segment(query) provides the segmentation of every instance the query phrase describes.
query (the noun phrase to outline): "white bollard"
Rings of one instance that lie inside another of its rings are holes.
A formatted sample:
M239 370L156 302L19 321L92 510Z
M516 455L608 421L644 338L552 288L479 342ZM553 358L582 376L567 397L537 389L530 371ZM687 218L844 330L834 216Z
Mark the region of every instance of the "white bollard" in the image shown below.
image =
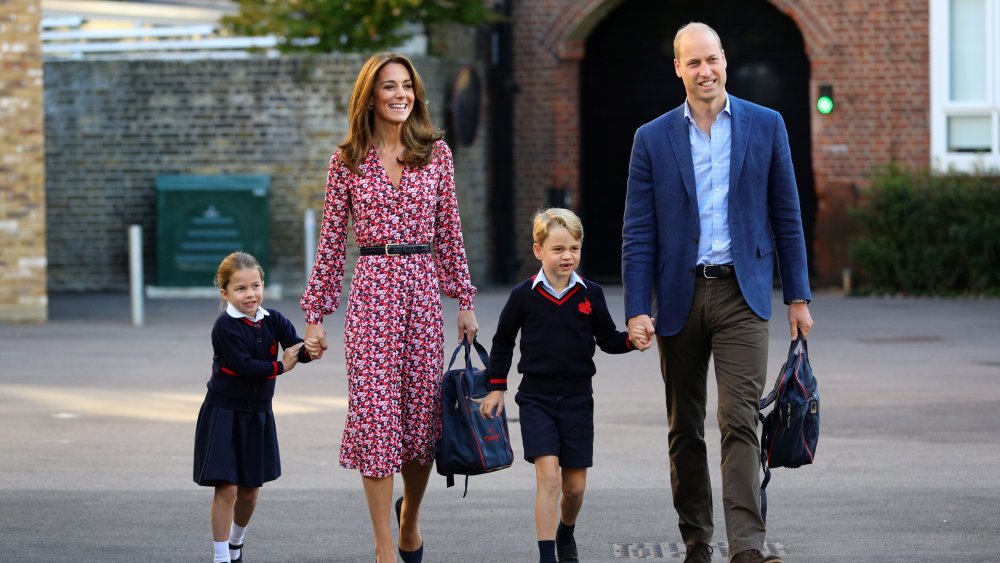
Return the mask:
M132 314L132 324L138 328L144 325L144 295L142 237L141 225L131 225L128 229L131 306Z
M311 208L307 208L304 212L304 218L303 222L304 228L304 250L305 248L304 263L305 279L307 284L310 277L312 268L315 258L317 241L316 234L316 222L315 211Z

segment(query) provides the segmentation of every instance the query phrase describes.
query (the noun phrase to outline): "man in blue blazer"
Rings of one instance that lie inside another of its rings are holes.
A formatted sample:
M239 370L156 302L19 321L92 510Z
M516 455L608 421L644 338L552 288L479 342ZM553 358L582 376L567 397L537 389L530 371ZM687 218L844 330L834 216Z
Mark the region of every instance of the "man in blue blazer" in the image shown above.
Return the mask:
M710 563L713 530L712 495L704 436L709 358L714 358L718 395L718 418L721 434L723 502L731 561L755 563L781 561L776 555L764 556L765 527L759 504L760 459L757 432L758 401L766 383L768 334L776 253L792 338L807 335L813 323L807 305L811 298L800 209L785 125L779 113L726 94L726 59L717 33L705 24L691 23L681 28L674 39L675 71L685 84L686 102L636 130L630 163L624 219L622 259L625 306L630 336L649 347L655 337L659 352L670 428L668 437L673 499L689 562Z

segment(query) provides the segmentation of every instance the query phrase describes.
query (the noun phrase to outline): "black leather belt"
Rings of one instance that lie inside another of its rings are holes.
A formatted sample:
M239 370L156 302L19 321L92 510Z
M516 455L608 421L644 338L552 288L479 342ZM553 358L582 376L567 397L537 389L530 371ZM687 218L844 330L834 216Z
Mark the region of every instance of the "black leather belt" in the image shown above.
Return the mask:
M359 246L359 253L362 256L379 255L391 256L418 254L426 254L431 252L431 244L387 244L380 246Z
M735 269L732 264L714 265L706 265L698 264L694 270L696 277L701 277L710 279L723 278L731 278L735 276Z

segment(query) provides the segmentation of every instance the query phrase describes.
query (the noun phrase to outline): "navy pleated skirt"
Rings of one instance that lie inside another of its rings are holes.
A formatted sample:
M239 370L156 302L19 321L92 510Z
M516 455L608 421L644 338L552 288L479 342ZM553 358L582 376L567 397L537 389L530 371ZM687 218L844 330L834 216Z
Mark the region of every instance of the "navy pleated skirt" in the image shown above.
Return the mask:
M273 411L253 412L237 411L211 404L206 401L202 406L198 418L195 437L193 478L196 483L203 486L215 486L228 483L246 487L260 487L263 483L277 479L281 474L279 450Z

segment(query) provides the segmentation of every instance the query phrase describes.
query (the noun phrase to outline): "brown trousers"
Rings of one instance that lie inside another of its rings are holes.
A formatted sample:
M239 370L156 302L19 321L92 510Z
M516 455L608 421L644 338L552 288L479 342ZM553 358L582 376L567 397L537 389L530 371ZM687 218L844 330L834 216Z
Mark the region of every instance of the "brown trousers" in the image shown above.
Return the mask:
M721 433L722 498L730 553L763 548L766 533L759 506L760 464L757 431L758 402L766 380L768 341L768 322L757 316L745 302L736 279L700 279L696 280L692 309L683 330L672 337L657 337L669 424L669 452L672 492L682 538L689 545L699 542L711 543L714 529L712 491L707 460L704 426L707 401L707 379L709 359L714 358L718 395L718 422Z

